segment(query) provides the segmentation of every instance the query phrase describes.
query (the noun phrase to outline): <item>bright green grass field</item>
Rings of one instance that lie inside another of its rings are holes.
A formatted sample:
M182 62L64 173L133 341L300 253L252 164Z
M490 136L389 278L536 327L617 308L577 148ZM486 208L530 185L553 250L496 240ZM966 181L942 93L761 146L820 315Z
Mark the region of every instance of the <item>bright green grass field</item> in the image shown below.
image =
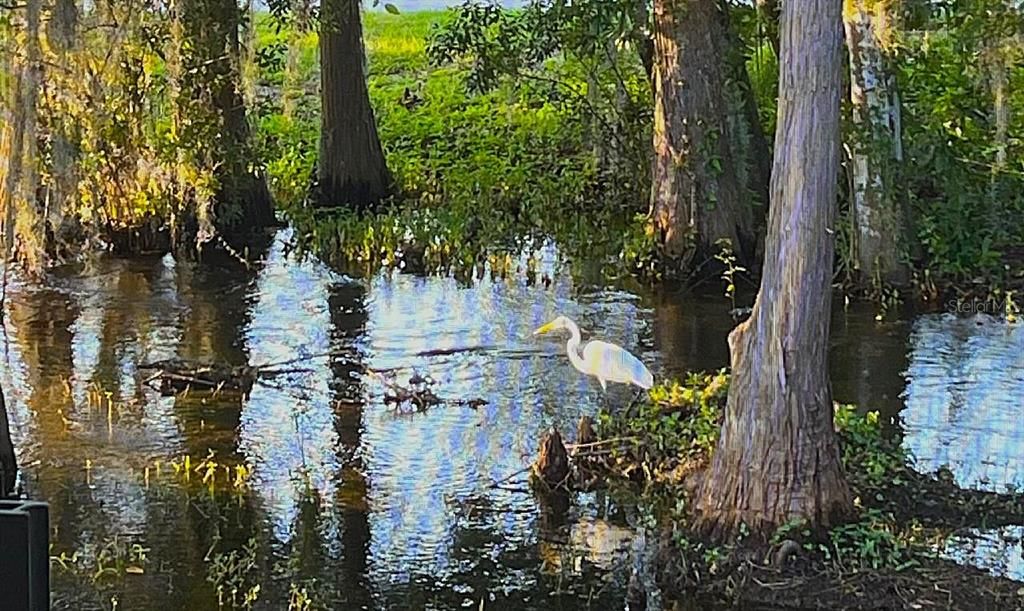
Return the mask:
M294 40L290 30L278 30L269 15L258 15L256 48L265 52L278 45L273 67L261 69L257 81L273 92L261 106L258 131L275 196L312 244L314 251L328 259L378 261L389 258L396 248L425 249L428 265L440 266L479 259L483 251L514 250L516 240L528 235L556 237L568 253L576 244L592 253L587 258L619 259L625 229L644 204L646 187L634 175L614 179L599 176L591 149L584 144L585 126L579 101L552 94L550 88L521 83L519 87L503 86L485 94L468 94L460 66L431 66L424 50L432 25L448 17L444 12L425 12L397 15L364 12L364 37L368 57L369 89L387 161L401 192L393 206L369 220L341 212L315 215L298 205L307 187L317 148L319 104L316 35L311 33ZM285 48L294 41L297 61L296 79L285 79ZM291 117L282 115L282 90L298 97ZM562 64L554 66L560 79L585 82ZM608 184L615 184L615 197L608 197Z

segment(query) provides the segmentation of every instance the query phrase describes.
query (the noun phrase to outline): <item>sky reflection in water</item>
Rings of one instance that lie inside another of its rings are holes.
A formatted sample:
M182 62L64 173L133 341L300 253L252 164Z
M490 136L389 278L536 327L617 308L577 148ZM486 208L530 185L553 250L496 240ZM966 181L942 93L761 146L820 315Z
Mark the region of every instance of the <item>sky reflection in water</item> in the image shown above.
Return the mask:
M161 260L105 261L84 273L56 276L46 288L15 283L8 304L9 353L2 380L12 412L12 425L30 494L50 501L56 551L98 550L117 534L151 547L148 573L92 595L71 592L76 583L56 579L57 598L66 608L108 604L110 591L119 592L121 608L216 608L209 563L211 545L226 552L254 538L265 558L256 571L264 587L261 603L275 608L298 578L318 577L323 597L360 606L450 607L492 598L511 608L573 608L593 593L606 604L621 605L621 583L606 588L600 572L624 565L615 550L628 545L627 512L599 496L585 495L564 524L549 521L530 495L490 485L529 464L540 432L555 424L571 438L578 417L631 398L632 391L614 385L606 398L597 383L578 374L564 356L564 338L532 338L532 329L562 313L575 319L589 336L620 343L650 364L655 377L727 365L728 302L720 298L640 297L624 290L585 290L560 277L548 288L484 277L468 285L449 279L380 274L364 284L330 272L316 263L286 261L277 242L261 272L247 277ZM834 317L832 364L835 398L895 413L903 406L908 445L925 471L948 461L961 483L992 488L1024 483L1021 431L1024 341L1020 327L926 315L909 324L875 324L872 312L855 309ZM137 364L176 356L238 364L272 363L331 351L339 356L295 364L310 369L258 386L245 403L215 405L160 396L145 385ZM224 462L244 462L253 469L251 492L232 504L195 499L168 481L146 488L145 467L190 455L198 460L212 450ZM441 407L422 413L400 413L385 404L381 380L358 374L361 366L393 372L403 382L415 371L432 377L442 398L488 400L479 408ZM95 381L118 407L109 411L88 404L89 388ZM1020 551L1012 546L999 569L1022 579ZM983 546L974 563L997 557Z

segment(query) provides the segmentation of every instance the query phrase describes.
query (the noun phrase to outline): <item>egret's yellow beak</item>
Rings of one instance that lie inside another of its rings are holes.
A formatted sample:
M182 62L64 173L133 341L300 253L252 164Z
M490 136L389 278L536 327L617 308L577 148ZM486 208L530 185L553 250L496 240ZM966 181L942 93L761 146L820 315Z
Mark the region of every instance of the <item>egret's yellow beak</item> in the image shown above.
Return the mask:
M554 327L553 323L550 322L536 329L533 334L535 335L540 335L551 331Z

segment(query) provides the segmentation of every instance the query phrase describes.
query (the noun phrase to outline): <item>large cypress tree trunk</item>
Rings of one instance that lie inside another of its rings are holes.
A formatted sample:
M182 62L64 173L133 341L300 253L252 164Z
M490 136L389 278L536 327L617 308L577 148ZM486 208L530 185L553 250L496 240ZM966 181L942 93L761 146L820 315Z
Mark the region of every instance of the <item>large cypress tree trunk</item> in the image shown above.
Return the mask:
M291 4L292 8L293 20L289 34L284 77L284 85L282 93L282 114L289 119L294 119L298 104L303 96L304 84L300 79L299 68L299 63L302 50L301 45L303 39L310 29L310 11L309 0L292 0Z
M828 346L840 130L841 4L832 0L808 0L802 3L784 2L781 26L781 67L778 118L765 262L760 291L749 319L729 334L732 376L721 436L708 473L696 497L700 525L719 535L733 532L742 522L760 534L793 519L804 518L817 525L828 525L851 510L851 498L840 459L828 379Z
M851 147L853 176L852 209L853 213L855 259L863 281L869 281L876 276L887 282L902 284L907 279L898 257L900 229L903 221L899 201L895 196L894 172L901 155L899 108L895 79L888 66L887 49L892 35L894 14L891 0L845 0L844 21L851 71L851 97L854 131Z
M204 118L206 132L194 132L194 137L214 139L214 142L190 142L185 144L205 149L205 163L212 164L218 185L214 198L213 224L230 245L236 248L250 244L258 231L274 223L273 207L266 178L257 167L241 86L241 53L239 39L240 9L234 0L183 0L175 5L175 16L179 20L182 49L178 49L180 63L178 113L181 120L194 122L196 113L203 113L202 102L208 98L214 116Z
M321 133L317 174L319 192L313 197L317 204L323 206L348 205L359 209L375 205L389 194L392 183L379 139L367 87L359 1L355 0L324 0L322 6L321 29L319 41L321 57Z
M245 232L250 229L261 229L274 223L273 207L266 178L262 172L249 169L255 165L254 152L251 146L251 135L241 88L241 52L239 44L239 8L234 0L219 0L217 5L220 10L219 28L220 44L224 45L223 53L227 60L223 64L224 73L215 92L215 103L223 119L223 130L229 157L224 159L218 177L221 186L216 200L223 206L231 206L243 211L237 221L226 220L223 214L219 215L218 229L235 238L236 243L247 242Z
M51 167L46 204L45 220L48 226L48 241L46 248L51 258L63 258L62 248L67 228L65 213L77 195L76 157L77 153L74 141L76 126L55 120L54 113L50 113L49 131L51 147ZM70 60L75 51L78 11L75 0L55 0L48 38L57 63L63 73L49 79L51 83L56 82L56 87L68 87L69 82L75 78L73 64Z
M3 166L3 179L0 185L0 204L3 208L5 231L5 255L13 254L28 271L35 272L41 270L45 264L45 236L37 194L39 179L39 162L37 132L38 122L38 103L42 63L40 34L41 0L27 0L24 11L25 50L23 60L8 58L14 75L13 91L10 114L4 122L0 162Z
M730 69L725 61L731 45L726 8L714 0L654 0L655 65L654 84L654 150L652 201L653 219L667 255L677 259L686 267L697 257L716 253L715 241L728 238L741 260L747 261L752 253L754 241L754 216L744 178L745 162L733 142L734 128L730 126L730 114L734 108L741 115L746 114L742 107L730 103L726 91Z

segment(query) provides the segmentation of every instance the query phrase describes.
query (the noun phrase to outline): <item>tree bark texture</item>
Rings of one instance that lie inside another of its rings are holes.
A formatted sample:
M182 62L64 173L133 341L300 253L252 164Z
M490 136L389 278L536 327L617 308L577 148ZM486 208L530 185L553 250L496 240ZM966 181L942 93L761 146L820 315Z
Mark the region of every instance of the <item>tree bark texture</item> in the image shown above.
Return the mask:
M744 161L732 144L735 134L730 125L731 106L726 87L730 70L725 60L730 46L727 10L715 0L654 0L655 65L654 86L654 159L652 177L652 215L666 254L681 261L685 267L697 256L716 253L715 241L728 238L743 262L747 260L753 245L753 212L744 182Z
M190 119L189 113L195 111L196 93L207 88L216 114L212 137L217 140L213 153L217 158L208 160L214 165L218 186L215 196L214 225L234 247L248 244L253 233L274 223L273 207L266 179L261 171L254 169L255 161L251 145L251 135L242 94L241 53L239 39L240 9L234 0L182 0L177 8L183 31L184 42L192 48L181 56L182 94L190 99L178 100L180 104L193 105L182 113L185 120Z
M65 223L66 214L77 195L78 183L76 164L77 152L74 142L76 126L51 119L48 129L51 146L51 167L45 200L45 218L48 236L46 250L51 258L60 259L64 255L59 251L68 228ZM75 51L78 11L75 0L55 0L53 13L48 32L48 39L55 56L55 60L63 74L59 76L50 75L49 82L57 81L57 88L66 87L60 81L74 79L74 69L71 57ZM68 96L69 92L54 91L50 101L56 110L62 108L62 101L55 98Z
M1007 162L1007 152L1010 118L1010 104L1008 93L1009 85L1007 49L1013 44L1011 40L999 39L986 50L985 55L993 104L995 159L995 170L1005 170Z
M696 498L699 526L720 537L735 531L741 523L762 535L791 520L804 518L815 525L830 525L850 512L851 499L840 457L828 379L828 346L835 217L840 134L841 4L828 0L809 0L803 3L784 3L781 25L780 93L765 262L760 291L749 319L729 334L732 376L722 432L711 465Z
M45 264L45 238L38 204L37 189L39 181L37 128L38 120L38 100L41 77L41 49L40 32L41 0L28 0L24 8L25 22L25 60L8 59L14 78L11 112L4 122L0 153L3 176L0 185L0 204L3 208L5 231L5 254L13 254L29 272L40 271Z
M844 0L844 24L850 63L850 87L854 129L851 145L852 182L853 258L863 280L868 281L876 278L889 283L902 284L906 279L899 260L900 237L903 220L899 201L895 194L895 172L901 156L900 111L894 75L890 69L887 55L893 28L893 0Z
M347 205L361 210L378 203L391 192L392 180L385 161L367 88L359 0L325 0L322 6L320 39L321 67L321 129L319 159L317 165L317 193L314 199L321 206Z

